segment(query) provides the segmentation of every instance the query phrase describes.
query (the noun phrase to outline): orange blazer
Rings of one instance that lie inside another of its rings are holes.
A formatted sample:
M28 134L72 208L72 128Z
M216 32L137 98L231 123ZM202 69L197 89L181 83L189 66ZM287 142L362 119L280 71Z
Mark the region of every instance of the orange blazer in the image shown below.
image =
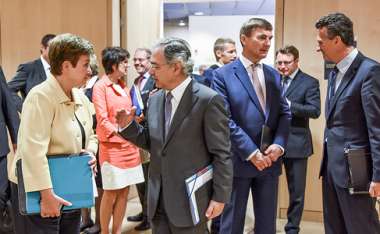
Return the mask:
M93 103L95 107L97 122L96 133L100 142L111 142L115 143L117 142L124 143L127 141L122 138L118 136L113 134L113 133L118 131L118 127L116 123L116 111L123 108L129 111L132 106L129 90L124 84L124 82L118 82L122 88L121 90L117 88L111 80L105 75L94 85L93 92Z

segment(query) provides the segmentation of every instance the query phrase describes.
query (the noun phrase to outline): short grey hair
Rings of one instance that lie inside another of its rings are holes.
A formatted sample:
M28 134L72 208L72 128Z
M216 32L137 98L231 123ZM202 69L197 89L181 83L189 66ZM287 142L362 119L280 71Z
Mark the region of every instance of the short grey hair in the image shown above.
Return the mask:
M168 64L172 64L177 62L181 63L183 72L187 77L192 71L194 63L193 62L191 58L191 51L188 42L180 38L172 37L168 37L170 38L165 38L158 42L154 47L155 49L160 48L163 50L164 56Z

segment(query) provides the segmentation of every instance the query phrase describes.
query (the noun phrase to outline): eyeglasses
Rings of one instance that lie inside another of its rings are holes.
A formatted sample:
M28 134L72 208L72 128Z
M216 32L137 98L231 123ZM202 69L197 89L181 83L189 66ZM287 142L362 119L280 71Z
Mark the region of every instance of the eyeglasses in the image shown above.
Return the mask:
M276 61L277 66L278 65L282 65L282 64L286 66L287 66L294 62L294 60L290 61Z

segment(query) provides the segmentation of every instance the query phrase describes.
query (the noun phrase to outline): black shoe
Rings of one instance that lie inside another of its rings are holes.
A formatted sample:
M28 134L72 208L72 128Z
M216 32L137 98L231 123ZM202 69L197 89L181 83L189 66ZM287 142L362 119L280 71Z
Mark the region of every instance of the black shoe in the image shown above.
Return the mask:
M88 228L83 231L83 234L99 234L101 230L100 231L100 226L96 224L92 225L94 226Z
M150 225L150 224L147 219L148 218L144 218L144 220L138 225L134 228L137 231L143 231L147 230L151 228Z
M127 217L127 220L131 222L139 222L143 221L143 216L142 212L134 216L131 216Z
M82 220L80 226L80 231L82 232L84 230L93 226L94 224L94 223L91 218L87 223L83 223Z

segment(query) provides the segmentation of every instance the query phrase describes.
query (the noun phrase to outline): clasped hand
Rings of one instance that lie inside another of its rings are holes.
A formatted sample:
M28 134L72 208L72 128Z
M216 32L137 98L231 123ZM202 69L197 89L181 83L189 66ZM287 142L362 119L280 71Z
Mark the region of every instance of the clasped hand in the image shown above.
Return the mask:
M278 145L272 144L266 149L264 153L263 153L260 151L257 152L255 156L252 157L250 161L256 166L259 171L261 171L268 167L272 166L272 163L277 161L278 159L282 154L283 153L281 149Z

